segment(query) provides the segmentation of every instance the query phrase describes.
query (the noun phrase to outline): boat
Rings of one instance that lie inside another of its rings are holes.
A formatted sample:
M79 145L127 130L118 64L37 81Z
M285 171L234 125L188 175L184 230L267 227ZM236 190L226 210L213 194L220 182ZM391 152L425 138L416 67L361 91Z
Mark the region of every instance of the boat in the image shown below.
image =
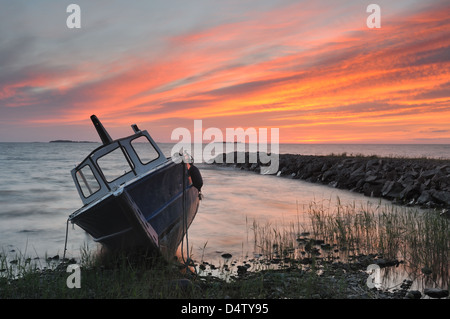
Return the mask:
M91 119L103 144L94 150L72 170L71 174L83 206L68 216L68 221L82 228L97 242L108 249L126 251L143 249L153 254L161 255L167 258L173 258L190 225L196 216L201 198L202 178L200 171L191 161L188 154L181 154L177 157L166 157L147 131L139 129L136 124L131 125L134 133L127 137L113 140L96 115L92 115Z

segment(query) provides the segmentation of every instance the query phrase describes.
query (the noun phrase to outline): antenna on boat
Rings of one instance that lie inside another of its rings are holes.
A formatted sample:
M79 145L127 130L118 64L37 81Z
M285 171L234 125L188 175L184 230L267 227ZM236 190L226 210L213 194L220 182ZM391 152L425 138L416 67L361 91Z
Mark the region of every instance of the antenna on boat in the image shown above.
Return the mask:
M133 129L134 133L137 133L141 131L136 124L132 124L134 125L131 125L132 129Z
M92 114L91 119L101 139L103 144L106 145L107 145L114 141L103 126L99 119L95 116L97 115L93 115Z

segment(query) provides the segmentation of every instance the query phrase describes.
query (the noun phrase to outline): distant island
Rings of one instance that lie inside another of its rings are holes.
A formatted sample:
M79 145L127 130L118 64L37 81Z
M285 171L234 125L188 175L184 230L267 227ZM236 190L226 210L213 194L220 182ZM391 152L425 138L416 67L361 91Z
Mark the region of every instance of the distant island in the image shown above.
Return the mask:
M94 143L96 142L88 141L80 141L64 140L53 140L48 143Z

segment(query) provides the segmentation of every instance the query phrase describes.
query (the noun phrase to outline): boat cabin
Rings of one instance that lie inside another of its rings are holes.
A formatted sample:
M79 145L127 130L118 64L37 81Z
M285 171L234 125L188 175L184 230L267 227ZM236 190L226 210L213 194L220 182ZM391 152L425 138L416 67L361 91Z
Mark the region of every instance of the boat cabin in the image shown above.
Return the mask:
M71 174L83 204L86 205L116 190L122 185L141 176L162 164L167 162L168 160L150 136L147 131L140 131L136 125L132 125L135 134L121 139L113 140L108 135L107 138L102 138L103 145L93 151L78 165L71 172Z

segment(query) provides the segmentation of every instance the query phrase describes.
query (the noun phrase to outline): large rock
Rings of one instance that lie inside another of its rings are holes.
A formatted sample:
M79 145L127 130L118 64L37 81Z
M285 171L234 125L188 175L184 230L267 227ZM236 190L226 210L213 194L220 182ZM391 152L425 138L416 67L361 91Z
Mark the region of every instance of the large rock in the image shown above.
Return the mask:
M436 288L426 288L424 291L424 293L430 297L435 298L444 298L449 296L449 291L447 290Z
M400 199L407 201L413 199L417 199L420 195L420 184L415 182L412 182L412 183L406 186L400 193Z
M449 192L441 191L432 191L431 193L431 197L441 203L446 205L450 206L450 194Z
M397 199L401 197L401 193L403 192L404 188L401 184L401 183L394 181L387 181L384 185L381 191L382 196L387 198L390 199Z
M424 190L419 197L416 202L417 205L425 205L429 203L432 199L431 194L429 190Z

